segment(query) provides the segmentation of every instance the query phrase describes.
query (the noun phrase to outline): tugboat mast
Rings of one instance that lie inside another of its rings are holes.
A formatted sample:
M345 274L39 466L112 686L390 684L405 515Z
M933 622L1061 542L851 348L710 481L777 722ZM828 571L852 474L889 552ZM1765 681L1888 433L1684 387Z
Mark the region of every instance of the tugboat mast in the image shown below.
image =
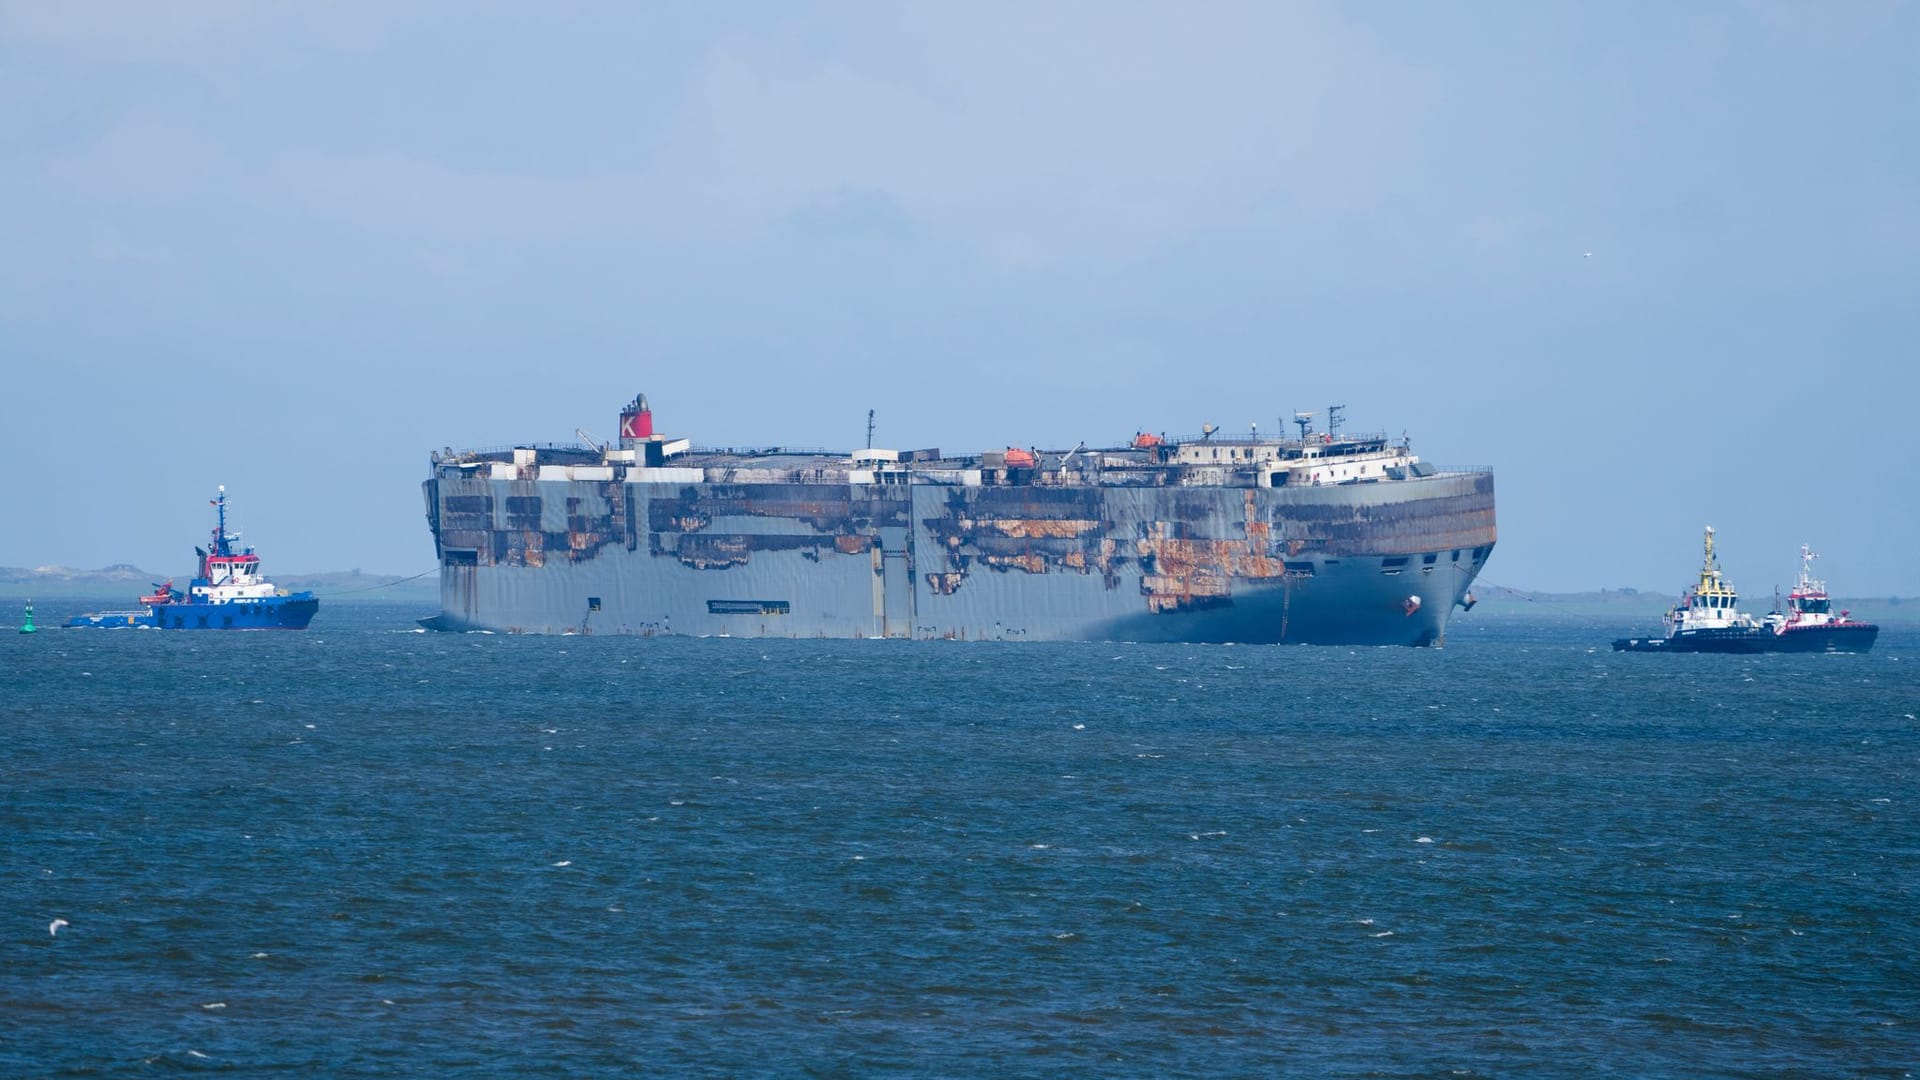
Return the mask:
M213 531L211 553L218 555L231 555L230 541L235 538L226 531L225 489L223 484L218 486L218 498L210 502L217 508L217 524Z

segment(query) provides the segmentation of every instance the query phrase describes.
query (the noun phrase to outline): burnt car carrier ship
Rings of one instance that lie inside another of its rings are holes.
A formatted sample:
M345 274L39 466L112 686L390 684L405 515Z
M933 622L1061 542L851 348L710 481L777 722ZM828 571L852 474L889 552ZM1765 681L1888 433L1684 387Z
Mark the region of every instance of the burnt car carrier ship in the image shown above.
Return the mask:
M442 612L422 623L434 629L537 633L1433 645L1442 641L1451 610L1473 604L1469 590L1496 541L1493 476L1486 470L1439 470L1387 436L1341 434L1337 406L1317 432L1310 414L1297 414L1298 437L1140 434L1121 447L1050 452L1018 448L960 456L929 450L708 450L656 432L643 394L622 410L617 444L435 452L423 489L440 566Z

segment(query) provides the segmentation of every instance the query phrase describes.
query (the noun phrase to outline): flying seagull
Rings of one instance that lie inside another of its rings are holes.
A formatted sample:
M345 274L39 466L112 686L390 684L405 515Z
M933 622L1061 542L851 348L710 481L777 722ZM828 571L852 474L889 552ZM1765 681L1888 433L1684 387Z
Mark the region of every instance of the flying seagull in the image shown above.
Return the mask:
M1583 253L1583 258L1591 258L1593 254L1591 251Z

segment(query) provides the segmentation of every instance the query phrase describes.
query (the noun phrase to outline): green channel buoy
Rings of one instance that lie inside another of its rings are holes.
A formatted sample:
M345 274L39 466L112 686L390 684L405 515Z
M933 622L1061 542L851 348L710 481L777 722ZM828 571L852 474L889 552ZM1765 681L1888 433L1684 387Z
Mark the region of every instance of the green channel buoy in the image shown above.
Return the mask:
M33 607L30 600L26 603L25 615L26 619L25 624L21 627L19 632L23 634L38 632L33 620Z

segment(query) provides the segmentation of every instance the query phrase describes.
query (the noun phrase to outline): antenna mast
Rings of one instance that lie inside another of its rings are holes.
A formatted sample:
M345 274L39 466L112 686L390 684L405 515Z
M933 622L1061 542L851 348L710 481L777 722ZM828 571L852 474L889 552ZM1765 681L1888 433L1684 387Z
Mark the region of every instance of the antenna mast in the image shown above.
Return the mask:
M866 445L867 449L872 449L875 426L875 410L870 408L867 415L867 432Z
M1330 405L1327 410L1327 424L1329 437L1337 437L1341 426L1344 421L1344 405Z

